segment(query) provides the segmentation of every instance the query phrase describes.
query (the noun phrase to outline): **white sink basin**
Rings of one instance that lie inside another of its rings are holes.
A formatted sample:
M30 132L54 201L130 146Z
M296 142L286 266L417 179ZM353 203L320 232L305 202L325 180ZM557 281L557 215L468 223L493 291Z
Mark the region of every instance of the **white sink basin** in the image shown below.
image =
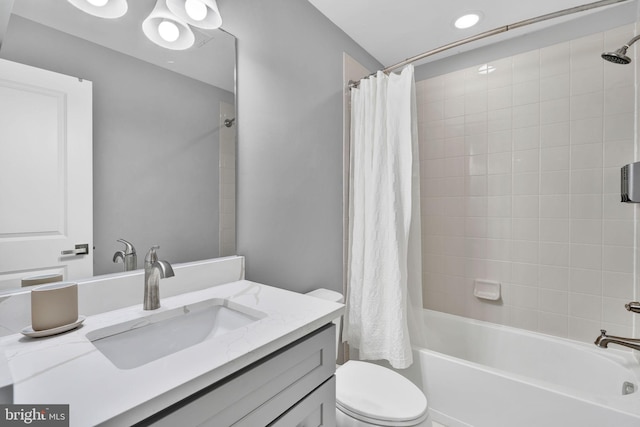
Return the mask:
M119 369L132 369L208 340L245 326L266 316L265 314L233 303L223 299L211 299L204 301L156 313L149 316L113 325L87 333L87 337L99 351L105 355Z

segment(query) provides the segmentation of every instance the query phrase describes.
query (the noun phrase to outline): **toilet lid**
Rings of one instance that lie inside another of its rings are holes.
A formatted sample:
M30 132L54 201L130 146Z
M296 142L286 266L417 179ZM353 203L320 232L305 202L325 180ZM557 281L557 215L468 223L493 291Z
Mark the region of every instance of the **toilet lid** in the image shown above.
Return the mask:
M382 422L392 426L413 425L427 418L427 401L422 391L407 379L390 369L371 363L356 361L348 361L336 371L336 400L338 408L344 412L360 420Z

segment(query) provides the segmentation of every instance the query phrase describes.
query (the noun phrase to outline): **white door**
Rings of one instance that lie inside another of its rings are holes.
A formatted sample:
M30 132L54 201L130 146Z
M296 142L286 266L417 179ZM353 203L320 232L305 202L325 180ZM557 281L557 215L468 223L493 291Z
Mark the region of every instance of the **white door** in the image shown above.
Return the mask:
M66 281L93 275L92 156L92 82L4 60L0 60L0 290L19 287L22 277L61 273ZM77 245L87 245L88 254L62 254L63 251L75 250Z

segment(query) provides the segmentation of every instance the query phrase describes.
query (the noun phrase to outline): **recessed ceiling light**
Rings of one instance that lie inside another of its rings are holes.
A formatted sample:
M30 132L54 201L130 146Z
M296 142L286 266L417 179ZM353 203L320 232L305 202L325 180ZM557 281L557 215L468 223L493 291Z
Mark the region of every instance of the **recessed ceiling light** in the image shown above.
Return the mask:
M454 26L459 29L466 29L471 27L475 25L480 21L481 15L479 12L475 12L471 13L468 13L456 19L454 23Z

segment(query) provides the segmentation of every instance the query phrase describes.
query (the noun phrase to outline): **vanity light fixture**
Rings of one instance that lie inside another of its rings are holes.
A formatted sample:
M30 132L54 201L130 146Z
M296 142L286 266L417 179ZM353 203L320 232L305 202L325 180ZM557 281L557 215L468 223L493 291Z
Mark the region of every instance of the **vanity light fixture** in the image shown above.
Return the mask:
M177 18L190 25L204 29L214 29L218 28L223 24L216 0L166 0L167 7Z
M127 0L68 0L69 3L86 13L97 17L109 19L119 18L126 14L128 7Z
M190 27L178 17L170 11L167 5L167 0L157 0L156 5L148 17L143 21L142 26L143 32L151 41L164 48L175 50L182 50L187 49L194 44L195 37Z
M454 26L459 29L466 29L476 25L480 21L482 13L478 12L470 12L463 15L458 18L454 21Z

